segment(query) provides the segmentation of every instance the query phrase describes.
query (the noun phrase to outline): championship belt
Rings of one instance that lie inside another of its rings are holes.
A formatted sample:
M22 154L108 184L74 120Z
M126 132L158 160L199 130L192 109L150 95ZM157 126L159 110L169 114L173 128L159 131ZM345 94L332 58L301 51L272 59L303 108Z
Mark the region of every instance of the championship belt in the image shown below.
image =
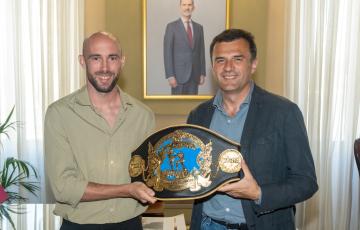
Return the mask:
M129 172L132 182L139 181L144 183L155 191L155 197L160 200L173 200L196 199L207 196L215 192L218 187L228 182L240 180L239 173L241 166L242 156L240 152L240 145L208 129L199 126L191 125L178 125L166 128L154 133L150 136L133 152L129 165Z

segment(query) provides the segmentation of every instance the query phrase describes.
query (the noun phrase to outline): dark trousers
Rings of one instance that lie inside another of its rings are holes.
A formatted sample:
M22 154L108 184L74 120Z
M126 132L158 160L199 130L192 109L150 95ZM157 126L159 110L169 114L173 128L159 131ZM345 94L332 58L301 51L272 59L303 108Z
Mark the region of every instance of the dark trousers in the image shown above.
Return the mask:
M143 230L140 216L139 216L132 219L117 223L97 224L79 224L71 222L63 218L63 222L61 226L60 230Z
M202 220L201 223L201 230L230 230L228 229L235 230L248 230L248 228L246 224L245 223L237 224L238 223L233 224L222 221L217 220L213 219L210 217L203 214Z
M192 76L186 83L182 84L180 84L178 83L177 87L173 88L171 88L171 91L172 95L197 95L198 93L199 84L197 80L196 82L195 80Z

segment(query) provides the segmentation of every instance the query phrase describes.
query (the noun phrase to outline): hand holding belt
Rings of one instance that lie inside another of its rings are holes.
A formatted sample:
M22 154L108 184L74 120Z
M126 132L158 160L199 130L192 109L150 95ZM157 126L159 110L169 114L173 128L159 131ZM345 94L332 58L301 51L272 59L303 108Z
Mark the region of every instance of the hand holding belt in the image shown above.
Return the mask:
M242 156L240 152L240 145L208 129L199 126L191 125L179 125L166 128L152 134L133 152L129 165L129 172L132 182L141 181L151 188L155 191L155 197L160 200L170 200L195 199L207 196L215 192L218 187L225 183L239 180L239 172L241 169Z

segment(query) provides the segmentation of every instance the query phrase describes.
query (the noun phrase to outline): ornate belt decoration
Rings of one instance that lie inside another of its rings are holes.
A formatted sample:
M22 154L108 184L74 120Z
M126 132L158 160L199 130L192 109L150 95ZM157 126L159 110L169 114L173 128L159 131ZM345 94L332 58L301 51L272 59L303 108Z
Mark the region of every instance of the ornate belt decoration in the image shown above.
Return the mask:
M179 125L169 127L154 133L150 136L133 152L129 165L129 171L132 181L141 181L154 190L158 199L163 200L195 199L207 196L214 192L218 187L227 182L239 180L239 172L241 169L242 156L240 152L240 145L208 129L199 126L191 125Z

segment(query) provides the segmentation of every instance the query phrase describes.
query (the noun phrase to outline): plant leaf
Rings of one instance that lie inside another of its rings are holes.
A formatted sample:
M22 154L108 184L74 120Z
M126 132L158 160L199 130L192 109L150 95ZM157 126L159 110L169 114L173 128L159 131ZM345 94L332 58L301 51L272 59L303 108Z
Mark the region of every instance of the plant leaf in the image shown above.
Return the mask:
M0 219L2 219L4 217L8 220L13 228L13 229L17 229L15 227L15 225L9 213L9 211L12 212L11 208L10 210L6 205L0 205Z
M5 121L2 125L0 122L0 135L3 134L7 136L9 139L8 130L9 128L14 129L14 124L16 124L16 122L10 122L10 120L14 111L15 107L16 106L14 106L9 114L5 120Z
M38 175L34 167L29 163L25 161L14 159L16 158L7 158L4 163L3 169L1 172L1 183L4 188L8 193L9 197L8 199L9 203L22 203L27 201L27 198L21 196L17 193L8 191L10 186L17 186L24 189L34 195L37 196L36 192L41 188L38 186L38 182L30 181L25 181L33 175L37 180Z

